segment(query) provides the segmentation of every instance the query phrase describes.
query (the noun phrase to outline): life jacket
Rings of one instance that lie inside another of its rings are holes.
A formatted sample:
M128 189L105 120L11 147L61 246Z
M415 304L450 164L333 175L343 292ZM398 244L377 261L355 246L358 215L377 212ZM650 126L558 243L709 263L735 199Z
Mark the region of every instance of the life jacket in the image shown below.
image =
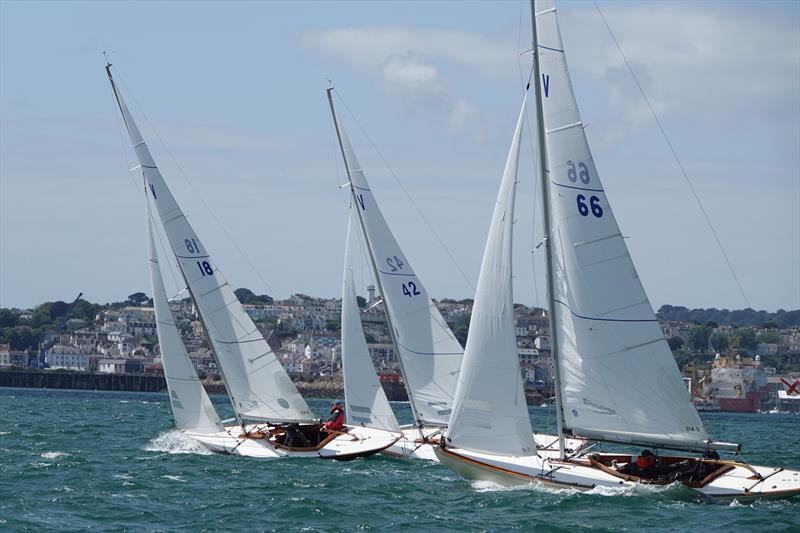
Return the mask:
M329 421L325 423L324 428L331 430L337 430L341 429L344 425L344 413L342 409L335 409L331 414Z
M651 456L638 456L636 462L636 466L641 469L645 469L653 467L655 463L655 457Z

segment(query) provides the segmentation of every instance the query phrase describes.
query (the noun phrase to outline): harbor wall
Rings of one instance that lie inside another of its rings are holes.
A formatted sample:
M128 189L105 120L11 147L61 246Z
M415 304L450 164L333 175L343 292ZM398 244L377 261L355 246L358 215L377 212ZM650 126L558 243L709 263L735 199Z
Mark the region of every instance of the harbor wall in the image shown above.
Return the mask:
M0 387L91 390L166 393L166 381L162 375L150 374L118 374L49 370L0 370ZM343 386L341 378L316 379L312 381L302 378L292 378L302 396L314 398L343 398ZM408 397L403 383L399 381L385 381L381 383L389 401L407 401ZM226 394L223 382L206 380L203 384L209 394ZM546 398L528 391L527 400L530 405L540 405Z
M148 374L116 374L64 371L14 370L0 370L0 387L38 388L142 392L166 393L166 381L162 375ZM295 384L302 395L307 397L336 398L343 398L343 387L341 379L328 379L311 381L295 380ZM389 400L394 401L407 401L407 394L401 382L384 382L383 386ZM209 394L225 394L225 388L221 381L204 381L204 386Z

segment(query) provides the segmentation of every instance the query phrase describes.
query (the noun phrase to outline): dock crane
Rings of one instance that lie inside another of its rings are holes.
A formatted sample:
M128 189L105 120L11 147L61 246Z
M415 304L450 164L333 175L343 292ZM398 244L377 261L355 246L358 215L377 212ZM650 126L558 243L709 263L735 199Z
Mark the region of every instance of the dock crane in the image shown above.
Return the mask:
M56 342L75 306L84 293L81 292L69 306L59 322L48 338L42 343L38 359L38 368L42 369L46 368L46 353Z

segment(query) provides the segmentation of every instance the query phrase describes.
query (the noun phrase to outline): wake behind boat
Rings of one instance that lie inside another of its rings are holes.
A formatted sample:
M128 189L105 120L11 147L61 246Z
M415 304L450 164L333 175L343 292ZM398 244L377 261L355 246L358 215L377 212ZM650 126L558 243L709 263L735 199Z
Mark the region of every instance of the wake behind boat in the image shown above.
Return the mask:
M325 428L318 422L252 320L244 311L240 302L188 221L160 173L114 81L109 62L106 71L143 174L146 203L151 282L153 286L157 327L172 408L178 429L215 451L261 458L315 457L347 460L377 453L393 444L400 438L399 434L372 428ZM150 201L154 205L190 295L196 307L224 381L235 415L236 425L223 427L189 360L169 308L154 243Z
M800 472L719 459L718 451L739 452L740 446L711 439L690 397L634 267L591 156L571 85L553 0L531 3L538 131L552 352L555 358L556 412L559 435L558 456L541 457L530 438L530 419L524 404L518 359L514 345L512 279L511 273L513 217L520 138L525 102L518 120L487 239L460 378L448 427L436 453L441 462L466 478L490 480L506 484L540 482L549 486L587 490L599 486L664 485L677 482L711 499L745 499L800 496ZM647 448L637 456L567 450L566 436ZM688 455L659 457L651 448L703 453L701 457Z

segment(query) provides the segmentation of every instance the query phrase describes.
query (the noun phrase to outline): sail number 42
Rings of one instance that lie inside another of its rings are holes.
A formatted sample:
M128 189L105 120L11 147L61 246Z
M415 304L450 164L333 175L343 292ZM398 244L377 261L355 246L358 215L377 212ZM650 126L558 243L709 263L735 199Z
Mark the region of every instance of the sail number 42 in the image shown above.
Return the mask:
M403 294L409 297L412 297L421 293L417 288L415 283L413 281L409 281L409 282L402 284L402 290Z

